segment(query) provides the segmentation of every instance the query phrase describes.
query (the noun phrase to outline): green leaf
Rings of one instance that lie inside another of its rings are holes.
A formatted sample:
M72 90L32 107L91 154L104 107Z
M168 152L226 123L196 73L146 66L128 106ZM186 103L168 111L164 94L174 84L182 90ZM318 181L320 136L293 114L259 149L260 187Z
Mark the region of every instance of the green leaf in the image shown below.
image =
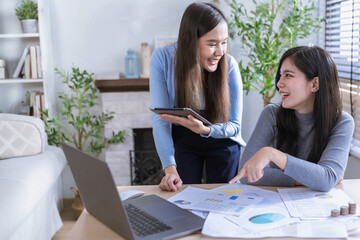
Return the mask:
M245 67L240 61L239 66L242 77L243 87L247 94L251 90L256 90L261 94L272 93L275 89L274 81L279 59L283 52L295 45L297 41L306 37L310 34L320 30L322 18L313 17L316 13L314 1L310 1L306 4L301 1L293 0L283 0L271 1L271 4L253 0L255 8L248 13L241 2L241 0L226 0L231 9L231 17L229 20L229 30L238 34L232 38L239 39L242 47L246 50L249 61Z
M15 12L19 20L34 19L38 19L38 4L31 0L22 0L22 2L20 6L16 8L15 7Z

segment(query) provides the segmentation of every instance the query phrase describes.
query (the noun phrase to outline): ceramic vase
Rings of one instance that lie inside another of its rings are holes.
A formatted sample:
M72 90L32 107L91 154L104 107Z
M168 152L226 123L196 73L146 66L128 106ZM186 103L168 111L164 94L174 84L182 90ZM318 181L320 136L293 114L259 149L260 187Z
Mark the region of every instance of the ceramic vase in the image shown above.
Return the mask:
M142 74L140 74L140 77L143 78L149 78L149 74L150 60L150 49L148 43L142 43L141 46L141 58L142 70Z

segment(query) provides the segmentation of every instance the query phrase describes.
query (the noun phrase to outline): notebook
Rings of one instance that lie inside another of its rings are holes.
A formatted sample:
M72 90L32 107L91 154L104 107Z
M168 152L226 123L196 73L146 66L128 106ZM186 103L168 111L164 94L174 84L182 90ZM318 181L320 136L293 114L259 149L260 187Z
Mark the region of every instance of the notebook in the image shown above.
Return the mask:
M61 143L68 162L86 209L89 213L101 222L124 238L127 239L171 239L186 235L198 230L201 230L204 223L203 219L179 207L156 195L149 195L132 199L121 201L110 171L106 162L93 157L66 144ZM142 218L154 225L149 231L142 222Z

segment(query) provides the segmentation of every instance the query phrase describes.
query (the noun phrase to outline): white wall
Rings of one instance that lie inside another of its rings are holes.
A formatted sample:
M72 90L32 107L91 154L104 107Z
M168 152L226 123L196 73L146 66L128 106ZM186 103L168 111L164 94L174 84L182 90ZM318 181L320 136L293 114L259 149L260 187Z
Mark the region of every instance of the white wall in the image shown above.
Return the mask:
M53 56L53 64L60 69L70 71L72 66L78 66L82 69L92 73L125 72L125 58L128 48L133 48L139 54L142 42L148 42L152 51L156 37L177 37L178 30L183 11L193 0L154 0L150 1L136 0L105 0L99 1L91 0L49 0L51 9L51 20ZM261 95L251 91L249 95L244 95L243 120L242 132L244 139L248 140L263 106ZM231 54L238 60L245 59L244 52L240 47L238 40L230 40ZM230 7L222 0L216 4L230 17ZM318 44L318 36L316 35L302 42L302 44ZM61 91L63 87L60 79L55 78L57 91ZM279 97L274 97L274 102L279 102ZM250 9L252 2L248 1L247 5ZM70 190L67 197L72 197ZM64 186L65 191L70 186Z
M140 48L142 42L148 42L152 50L154 43L156 37L177 37L178 27L181 15L185 8L191 1L187 0L177 1L161 0L153 1L131 0L118 0L120 1L110 0L95 1L81 0L75 1L69 0L52 0L52 17L53 39L55 66L64 69L69 69L74 65L95 73L119 72L124 72L125 66L125 57L129 48L133 48L139 55Z

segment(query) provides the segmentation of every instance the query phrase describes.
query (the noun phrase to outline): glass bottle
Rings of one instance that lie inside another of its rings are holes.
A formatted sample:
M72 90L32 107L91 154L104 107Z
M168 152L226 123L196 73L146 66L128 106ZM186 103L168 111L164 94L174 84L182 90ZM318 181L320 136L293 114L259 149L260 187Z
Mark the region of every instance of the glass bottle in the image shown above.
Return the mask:
M127 55L125 58L125 77L128 78L137 78L139 77L138 73L138 69L137 58L133 49L128 49L127 54Z

